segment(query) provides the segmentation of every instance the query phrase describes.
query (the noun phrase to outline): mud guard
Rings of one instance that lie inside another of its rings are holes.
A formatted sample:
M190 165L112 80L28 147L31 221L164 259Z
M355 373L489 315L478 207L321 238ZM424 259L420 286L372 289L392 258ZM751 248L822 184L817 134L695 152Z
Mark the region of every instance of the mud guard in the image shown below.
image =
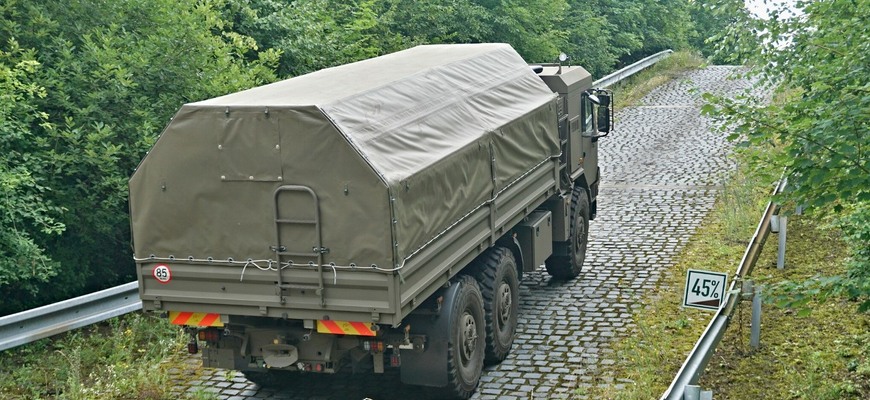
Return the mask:
M426 348L423 352L405 351L401 353L401 362L400 371L401 381L406 384L433 387L445 387L448 383L447 367L448 345L451 330L449 313L458 294L460 283L453 282L449 287L433 295L433 297L443 296L443 302L439 312L436 314L416 315L412 312L404 321L411 326L411 332L415 334L425 334L427 338Z

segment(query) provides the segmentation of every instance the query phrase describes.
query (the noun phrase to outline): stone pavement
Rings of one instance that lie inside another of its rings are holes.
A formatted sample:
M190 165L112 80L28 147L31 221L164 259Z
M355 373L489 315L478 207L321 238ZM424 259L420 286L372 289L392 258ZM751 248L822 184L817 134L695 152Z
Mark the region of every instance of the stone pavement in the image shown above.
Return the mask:
M579 397L577 388L598 384L622 384L598 373L599 367L617 362L609 344L613 339L632 334L632 317L646 291L655 287L661 275L673 265L675 258L712 206L725 177L734 167L728 157L730 146L721 133L713 133L711 122L699 115L701 92L732 93L751 87L748 81L727 79L735 67L713 67L691 72L651 92L637 106L617 112L614 133L599 142L603 184L599 196L598 217L591 223L588 253L582 274L573 281L555 281L543 270L526 274L520 288L520 314L517 339L509 356L503 363L486 369L474 399L542 399ZM260 389L235 372L200 368L198 358L192 358L188 364L174 368L174 383L179 393L212 393L219 399L437 399L438 393L423 388L401 385L397 374L340 376L298 375L279 390Z

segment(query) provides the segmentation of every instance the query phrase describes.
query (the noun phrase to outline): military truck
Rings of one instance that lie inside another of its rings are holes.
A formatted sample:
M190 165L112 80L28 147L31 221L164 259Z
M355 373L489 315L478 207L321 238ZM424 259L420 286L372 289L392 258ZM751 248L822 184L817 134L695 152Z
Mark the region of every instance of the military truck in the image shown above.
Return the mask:
M506 358L517 332L519 281L542 265L556 279L577 277L585 257L589 221L596 216L599 179L597 140L609 133L612 122L611 93L591 88L591 75L580 66L529 65L505 43L422 46L182 106L130 179L130 209L134 252L143 310L165 313L171 323L185 326L193 336L188 350L196 353L201 343L204 366L242 371L249 379L262 385L273 383L284 373L380 373L397 367L403 383L444 388L448 397L467 398L476 390L484 363L496 363Z

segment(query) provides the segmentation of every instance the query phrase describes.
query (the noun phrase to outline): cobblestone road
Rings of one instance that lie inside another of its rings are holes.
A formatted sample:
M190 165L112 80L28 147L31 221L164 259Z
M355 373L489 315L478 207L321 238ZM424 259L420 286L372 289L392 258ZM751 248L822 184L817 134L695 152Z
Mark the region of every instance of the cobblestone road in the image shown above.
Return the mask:
M599 198L598 218L591 224L589 250L583 272L576 280L565 282L552 281L546 272L526 274L521 286L518 338L510 355L502 364L486 369L474 399L542 399L570 397L578 387L610 381L596 372L600 366L614 363L616 358L608 342L632 332L631 317L645 292L654 287L713 204L724 174L734 168L728 159L729 145L722 136L711 131L711 123L699 115L700 92L733 93L748 87L748 81L727 79L734 67L709 67L685 75L653 91L638 106L618 112L615 133L599 142L603 182ZM234 372L201 368L199 358L193 358L185 365L174 368L175 386L182 392L212 392L222 399L405 399L438 398L436 394L420 388L401 385L397 374L342 376L299 376L279 390L260 389Z

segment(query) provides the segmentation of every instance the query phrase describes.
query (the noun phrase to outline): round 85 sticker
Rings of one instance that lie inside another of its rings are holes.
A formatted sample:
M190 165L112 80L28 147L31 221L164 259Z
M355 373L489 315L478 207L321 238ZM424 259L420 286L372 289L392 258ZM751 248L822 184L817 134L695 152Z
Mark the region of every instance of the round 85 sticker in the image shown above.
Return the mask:
M171 273L170 269L167 265L163 264L158 264L153 270L152 274L155 279L159 282L163 284L170 282L171 278Z

